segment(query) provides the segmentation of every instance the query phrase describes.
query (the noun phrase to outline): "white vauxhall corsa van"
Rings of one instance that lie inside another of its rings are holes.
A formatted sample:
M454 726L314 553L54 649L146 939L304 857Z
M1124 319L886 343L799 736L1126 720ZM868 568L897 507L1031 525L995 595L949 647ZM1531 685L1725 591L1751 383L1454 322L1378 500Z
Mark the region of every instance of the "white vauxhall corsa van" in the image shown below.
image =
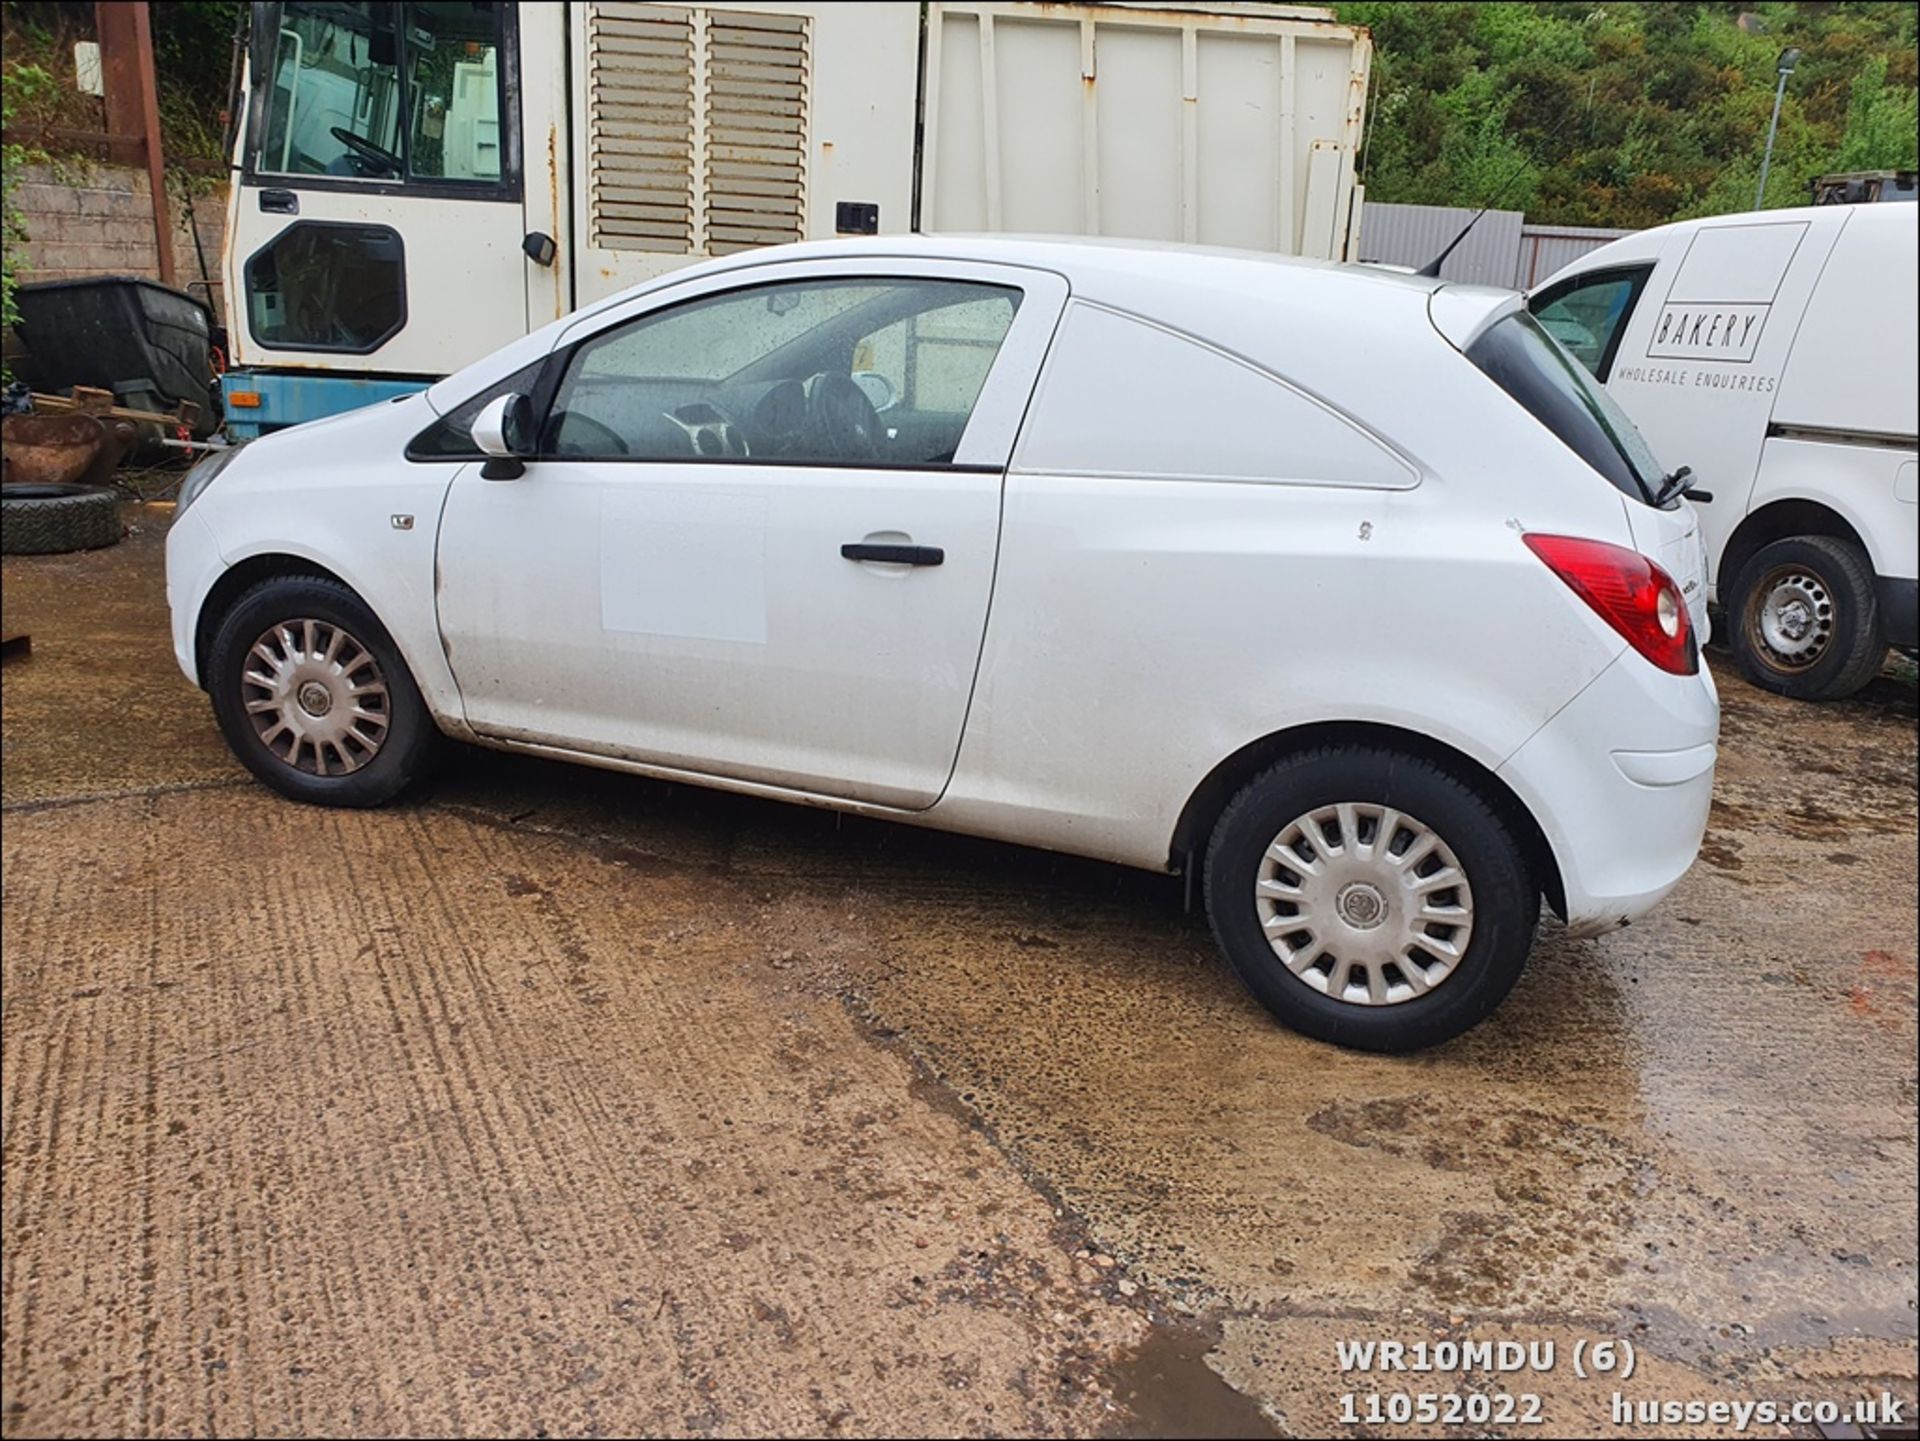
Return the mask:
M1785 695L1826 700L1854 693L1879 671L1889 645L1911 652L1916 646L1916 408L1920 405L1919 206L1805 207L1716 217L1648 230L1594 250L1532 293L1529 305L1541 323L1595 375L1632 418L1664 465L1692 467L1689 497L1699 509L1709 575L1735 657L1751 681Z
M184 481L167 545L175 652L243 763L285 796L330 806L382 804L420 777L440 736L1194 875L1224 952L1260 1001L1297 1030L1352 1046L1398 1051L1447 1040L1488 1014L1521 974L1543 895L1576 935L1596 935L1647 913L1696 857L1711 803L1719 706L1696 644L1705 598L1695 520L1628 420L1511 293L1247 253L1027 239L889 236L752 250L676 271L554 323L424 392L215 453Z

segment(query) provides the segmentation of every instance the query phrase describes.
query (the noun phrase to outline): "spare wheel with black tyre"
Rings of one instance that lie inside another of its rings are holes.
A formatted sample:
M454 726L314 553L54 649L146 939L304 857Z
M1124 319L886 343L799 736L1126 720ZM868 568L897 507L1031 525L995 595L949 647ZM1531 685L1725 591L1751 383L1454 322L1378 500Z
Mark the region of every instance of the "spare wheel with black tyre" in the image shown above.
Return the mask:
M22 483L0 486L0 554L51 554L98 548L116 543L124 533L120 517L121 493L115 489L74 484Z

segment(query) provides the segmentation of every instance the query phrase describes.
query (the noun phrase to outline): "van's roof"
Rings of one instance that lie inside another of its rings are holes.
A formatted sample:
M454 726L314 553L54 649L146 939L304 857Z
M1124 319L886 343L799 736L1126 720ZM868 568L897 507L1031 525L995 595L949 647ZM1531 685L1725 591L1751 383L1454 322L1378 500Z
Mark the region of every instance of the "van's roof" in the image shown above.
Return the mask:
M1920 217L1920 204L1891 203L1879 204L1800 206L1699 217L1634 232L1580 256L1535 286L1538 291L1562 277L1613 264L1638 260L1657 254L1674 234L1708 229L1801 221L1821 226L1850 226L1895 233L1902 225L1911 231Z
M1008 265L1060 274L1075 296L1125 310L1195 333L1256 359L1287 338L1281 333L1343 335L1348 345L1369 334L1394 335L1433 327L1459 348L1491 320L1521 304L1517 292L1472 286L1376 267L1297 258L1257 251L1124 239L1020 235L901 235L840 238L761 248L685 266L585 307L429 389L429 400L438 410L457 403L481 386L538 356L579 321L681 285L736 274L750 284L759 268L813 261L905 260Z
M1145 278L1173 285L1252 285L1264 298L1299 288L1352 287L1355 294L1427 295L1451 283L1398 270L1215 246L1116 238L1003 234L900 234L818 240L748 251L667 273L666 282L773 263L853 257L935 259L1011 264L1052 271L1064 275L1079 293L1098 276Z

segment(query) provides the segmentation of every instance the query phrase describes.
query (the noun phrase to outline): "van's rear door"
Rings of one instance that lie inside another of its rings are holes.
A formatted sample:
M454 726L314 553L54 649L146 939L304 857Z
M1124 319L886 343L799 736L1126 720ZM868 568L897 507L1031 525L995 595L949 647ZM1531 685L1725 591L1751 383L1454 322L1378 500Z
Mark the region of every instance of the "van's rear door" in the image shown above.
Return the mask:
M1692 504L1684 499L1669 508L1659 509L1628 500L1625 506L1637 549L1660 564L1680 587L1697 634L1703 645L1709 637L1708 596L1708 573L1698 514Z

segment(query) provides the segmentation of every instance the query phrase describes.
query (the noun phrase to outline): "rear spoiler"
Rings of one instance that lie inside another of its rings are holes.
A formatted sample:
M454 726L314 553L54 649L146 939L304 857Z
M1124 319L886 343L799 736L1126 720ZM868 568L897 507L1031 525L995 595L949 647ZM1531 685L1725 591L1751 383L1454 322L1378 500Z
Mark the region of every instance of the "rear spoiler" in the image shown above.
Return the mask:
M1525 297L1518 292L1490 287L1449 283L1433 291L1428 298L1429 317L1436 330L1457 349L1463 352L1495 322L1525 309Z

